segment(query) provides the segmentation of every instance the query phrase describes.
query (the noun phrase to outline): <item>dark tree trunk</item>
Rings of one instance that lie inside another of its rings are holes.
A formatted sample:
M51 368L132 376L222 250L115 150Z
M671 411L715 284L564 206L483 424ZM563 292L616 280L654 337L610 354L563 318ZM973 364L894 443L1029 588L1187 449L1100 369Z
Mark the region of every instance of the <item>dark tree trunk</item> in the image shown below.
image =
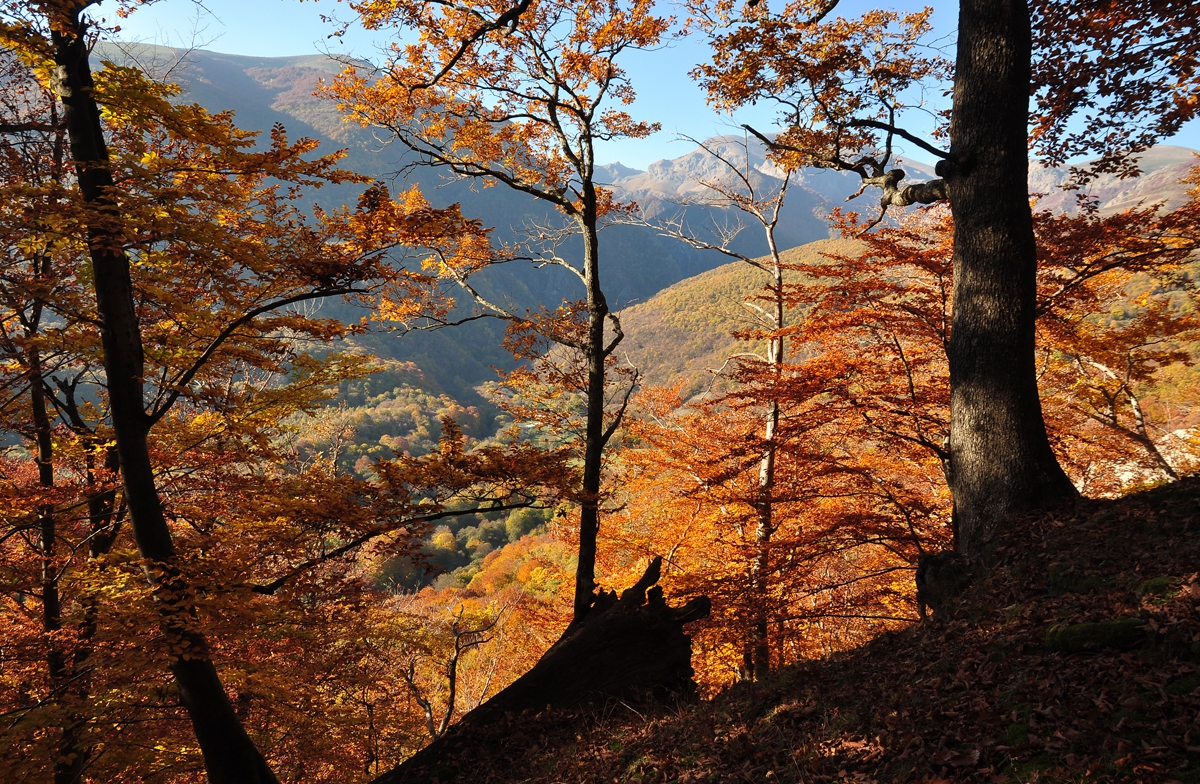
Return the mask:
M156 485L147 442L149 423L143 400L143 357L140 329L135 308L129 258L123 250L117 221L92 221L87 237L92 263L97 306L101 321L107 387L126 500L133 532L157 601L162 630L174 654L170 666L202 751L210 783L261 784L277 780L239 722L208 653L207 641L195 628L189 589L177 566L173 544ZM55 87L63 105L71 152L84 202L98 215L116 211L108 154L91 77L81 3L54 20Z
M569 710L589 703L622 702L636 705L651 699L691 696L694 692L690 637L683 631L683 624L707 616L710 606L708 598L694 599L682 608L670 608L664 601L661 588L655 586L661 570L661 559L655 559L637 584L623 592L619 600L613 592L601 593L583 621L572 624L530 671L463 718L444 735L393 770L376 779L372 784L470 780L470 771L479 765L488 765L491 749L480 747L478 730L524 711L540 711L547 708Z
M587 615L595 598L595 567L600 520L599 506L604 450L607 441L604 420L607 353L605 343L605 324L609 311L599 280L599 240L596 226L597 214L595 189L589 181L583 185L583 206L579 221L584 243L584 277L588 317L586 410L584 455L580 534L572 623L578 623Z
M1028 191L1028 109L1031 67L1030 13L1024 0L961 0L951 132L951 155L938 169L947 181L954 222L954 313L949 349L951 396L951 488L955 506L956 550L968 556L986 555L994 531L1009 516L1076 493L1049 446L1038 394L1034 351L1036 253Z
M76 675L68 664L68 658L54 634L62 628L62 606L59 584L61 576L57 550L57 518L53 505L45 505L39 509L42 557L42 593L43 628L47 634L47 664L53 691L63 703L69 703L73 694L78 694L79 688L72 685ZM39 350L35 345L26 351L32 418L37 448L37 461L40 486L49 489L54 486L54 455L52 426L46 404L43 369ZM60 720L60 730L54 776L55 784L73 784L79 780L90 752L79 740L84 719L68 706ZM41 305L35 303L30 319L30 333L36 332L40 323ZM43 268L38 268L38 274L43 275Z

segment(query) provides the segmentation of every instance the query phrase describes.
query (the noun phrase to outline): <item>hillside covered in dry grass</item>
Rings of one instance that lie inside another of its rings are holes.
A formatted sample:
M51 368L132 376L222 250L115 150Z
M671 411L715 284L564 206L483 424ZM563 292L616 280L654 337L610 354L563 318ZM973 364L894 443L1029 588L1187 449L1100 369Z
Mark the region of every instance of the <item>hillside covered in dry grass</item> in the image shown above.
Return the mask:
M647 301L625 308L620 315L626 337L620 349L642 371L644 383L652 385L682 384L682 395L685 399L701 393L714 383L717 375L731 356L758 348L735 338L733 332L759 326L746 302L754 299L769 281L767 273L740 262L733 262L674 284ZM853 240L830 239L813 242L782 252L782 262L791 265L819 263L824 254L849 253L857 247ZM795 309L789 315L789 320L798 320L801 314ZM785 281L795 280L796 273L785 273Z

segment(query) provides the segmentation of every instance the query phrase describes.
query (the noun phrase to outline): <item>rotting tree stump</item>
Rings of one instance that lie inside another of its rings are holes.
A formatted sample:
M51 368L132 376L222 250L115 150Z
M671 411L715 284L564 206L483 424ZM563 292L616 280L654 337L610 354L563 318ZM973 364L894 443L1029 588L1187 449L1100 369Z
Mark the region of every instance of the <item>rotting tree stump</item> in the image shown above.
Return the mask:
M628 705L673 698L691 698L695 691L691 661L691 638L682 630L685 623L707 617L711 606L707 597L695 598L679 609L668 606L657 583L661 573L661 558L654 559L640 580L617 597L616 592L601 592L586 617L570 625L559 639L528 672L467 715L441 737L397 767L376 779L372 784L406 784L471 780L478 750L473 731L522 711L567 710L593 703L618 701Z

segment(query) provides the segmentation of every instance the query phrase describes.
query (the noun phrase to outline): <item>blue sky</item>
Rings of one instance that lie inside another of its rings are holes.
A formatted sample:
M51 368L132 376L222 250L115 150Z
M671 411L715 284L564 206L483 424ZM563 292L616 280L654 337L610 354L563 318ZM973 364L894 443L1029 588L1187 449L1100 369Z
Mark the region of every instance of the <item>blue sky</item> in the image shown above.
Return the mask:
M346 4L332 0L234 0L160 0L122 20L121 39L174 46L191 46L234 55L281 56L329 52L374 59L388 39L352 25L342 39L328 37L334 26L322 19L322 15L352 21L353 13ZM700 139L724 133L739 133L743 121L761 129L770 129L773 112L769 107L751 108L733 117L712 112L705 103L705 95L687 72L709 56L704 42L696 36L659 51L630 53L622 61L639 96L632 113L639 119L661 122L663 130L648 139L608 142L599 151L600 160L641 168L658 159L676 157L689 151L692 145L677 138L682 134ZM935 32L943 45L952 42L956 24L957 3L947 0L933 1ZM1171 143L1200 149L1200 124L1193 123ZM868 0L843 0L837 12L850 16L877 4ZM929 163L929 156L914 148L909 152L914 159Z
M353 25L342 39L328 37L334 26L322 20L322 15L352 21L354 12L343 3L330 0L204 0L203 4L184 0L160 0L122 20L120 39L182 47L191 46L235 55L282 56L328 52L374 59L387 38ZM681 134L700 139L726 133L741 133L740 124L744 122L761 129L769 129L774 112L770 107L751 108L732 117L713 112L706 105L704 93L688 74L696 64L708 58L707 46L696 36L654 52L630 52L621 59L639 96L632 112L636 118L662 123L662 131L647 139L609 142L600 147L599 158L604 163L618 162L641 170L655 160L681 156L694 146L678 138ZM844 1L845 13L854 13L856 7L870 5L862 0ZM921 161L927 156L913 155Z

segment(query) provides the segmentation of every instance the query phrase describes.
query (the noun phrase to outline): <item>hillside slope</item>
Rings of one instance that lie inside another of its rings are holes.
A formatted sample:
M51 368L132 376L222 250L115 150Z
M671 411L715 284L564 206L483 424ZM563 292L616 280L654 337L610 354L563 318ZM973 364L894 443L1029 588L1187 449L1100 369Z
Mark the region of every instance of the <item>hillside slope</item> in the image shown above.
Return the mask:
M307 136L323 141L322 150L346 149L346 167L386 180L398 190L416 181L435 204L462 203L465 213L496 228L496 237L509 242L524 225L547 221L549 211L529 197L501 188L472 189L467 182L445 180L440 172L422 167L399 178L395 174L409 161L398 144L386 144L369 131L346 123L331 102L313 95L318 79L331 79L344 64L323 54L267 58L130 43L100 42L95 59L135 65L182 86L184 99L195 101L213 111L234 110L241 126L265 131L277 123L284 125L291 137ZM512 357L500 347L503 330L498 324L482 321L448 332L375 336L368 348L387 359L415 362L438 390L471 405L484 405L474 388L495 378L493 367L513 367ZM698 251L635 226L612 226L601 235L603 278L607 298L615 308L645 302L670 285L722 265L727 259L720 254ZM737 220L733 210L683 205L709 194L698 181L721 179L728 167L698 147L673 158L654 162L644 171L613 164L599 167L598 179L609 181L621 200L634 200L651 216L665 217L686 211L691 225L701 232L715 220L718 226ZM785 249L825 238L830 233L823 217L857 187L856 175L809 168L795 177L776 238ZM1143 156L1144 177L1125 181L1101 178L1092 189L1105 211L1142 201L1177 203L1184 191L1177 182L1193 158L1192 151L1177 147L1156 147ZM578 280L565 270L531 265L508 265L481 275L480 289L519 310L536 304L554 305L583 295ZM765 159L761 145L737 136L722 136L704 142L731 162L751 169L758 184L768 191L780 173ZM729 327L743 322L722 317L712 347L696 346L705 356L686 373L691 391L703 387L704 368L720 366L735 343L728 337ZM1031 168L1031 189L1049 193L1066 179L1064 171ZM767 253L762 232L749 228L734 241L735 248L751 257ZM337 206L358 196L355 186L328 187L315 194L325 206ZM1073 206L1073 194L1059 192L1044 201L1042 206L1068 209ZM933 177L932 171L918 162L903 162L913 180ZM874 210L868 193L850 206L862 210ZM331 303L330 313L357 321L361 314L344 312ZM739 283L730 294L739 303L743 287ZM567 246L561 250L569 259L577 250ZM705 339L689 332L685 339Z
M477 188L470 181L449 179L443 170L422 167L401 171L411 160L399 144L388 144L369 130L345 123L333 102L313 95L319 79L329 80L343 68L342 63L322 55L271 58L231 55L200 50L187 51L149 45L105 42L97 46L95 59L134 66L182 86L182 100L195 101L211 111L233 110L241 127L263 131L282 123L292 139L305 136L321 141L320 153L346 149L345 167L385 181L395 191L417 184L437 207L460 202L465 214L481 219L501 241L511 241L530 224L550 225L562 218L534 198L503 188ZM492 366L513 367L513 358L500 347L504 328L495 322L480 321L452 331L411 333L400 339L391 333L371 342L371 349L388 359L416 362L441 391L474 404L480 402L473 388L496 377ZM651 297L666 286L721 264L723 257L698 251L635 226L612 226L603 231L601 243L606 298L617 307ZM565 269L527 264L507 264L480 274L474 282L484 293L517 311L542 304L552 306L584 296L580 280ZM311 196L327 208L356 200L360 186L325 187ZM827 236L828 229L822 224L797 236L800 243ZM559 250L567 259L579 259L581 244L569 242ZM330 313L356 322L361 314L339 310L340 304L329 304Z
M709 702L637 710L620 704L582 712L512 716L465 740L454 768L439 772L439 779L478 782L948 782L1200 781L1200 580L1200 477L1116 500L1089 500L1037 517L1013 521L1000 539L995 562L945 616L883 635L864 648L788 668L766 683L738 686Z
M740 262L734 262L674 284L647 301L626 308L620 315L626 338L620 350L642 370L644 383L655 385L681 384L681 393L685 399L709 389L724 364L735 354L758 351L762 348L733 337L733 331L757 326L752 310L745 303L760 294L769 280L765 273ZM847 240L820 240L783 252L782 259L785 264L819 263L825 254L853 252L857 244ZM799 311L792 310L788 320L799 318ZM784 281L794 279L795 273L787 273Z

